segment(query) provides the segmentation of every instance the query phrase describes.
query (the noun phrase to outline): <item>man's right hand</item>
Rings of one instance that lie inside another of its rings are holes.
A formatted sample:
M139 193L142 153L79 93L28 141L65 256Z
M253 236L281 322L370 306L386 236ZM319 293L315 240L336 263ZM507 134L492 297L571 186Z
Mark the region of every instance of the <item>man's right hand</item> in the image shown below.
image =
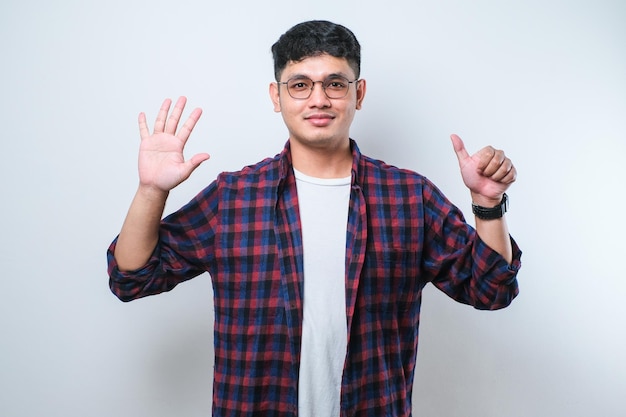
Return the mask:
M201 109L197 108L192 111L189 117L179 130L178 125L186 104L186 97L179 97L172 111L168 116L172 102L171 98L164 100L157 116L152 135L150 132L143 111L139 116L139 126L141 141L139 156L139 171L140 187L154 191L166 193L187 179L200 164L209 158L209 154L203 153L197 154L185 161L183 153L184 147L191 133L202 113Z
M160 222L169 191L188 178L195 168L209 158L209 154L197 154L185 162L183 154L184 146L201 114L201 109L195 109L177 133L178 124L186 103L186 97L180 97L168 118L169 109L172 103L169 98L164 101L158 114L153 133L149 131L144 113L139 114L139 126L141 138L139 157L139 171L140 183L117 240L114 255L120 271L131 271L142 267L148 261L158 242Z

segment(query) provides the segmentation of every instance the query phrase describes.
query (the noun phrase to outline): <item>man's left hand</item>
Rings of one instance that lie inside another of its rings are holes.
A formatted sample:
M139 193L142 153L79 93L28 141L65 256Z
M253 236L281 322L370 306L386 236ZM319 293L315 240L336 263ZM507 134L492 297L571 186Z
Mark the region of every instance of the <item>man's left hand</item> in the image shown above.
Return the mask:
M509 158L505 156L504 151L496 149L491 146L487 146L470 156L466 149L464 144L460 137L453 133L451 138L454 149L458 159L462 177L465 184L470 190L472 194L472 199L474 203L482 206L489 207L495 206L501 201L503 194L516 179L517 172L513 164Z

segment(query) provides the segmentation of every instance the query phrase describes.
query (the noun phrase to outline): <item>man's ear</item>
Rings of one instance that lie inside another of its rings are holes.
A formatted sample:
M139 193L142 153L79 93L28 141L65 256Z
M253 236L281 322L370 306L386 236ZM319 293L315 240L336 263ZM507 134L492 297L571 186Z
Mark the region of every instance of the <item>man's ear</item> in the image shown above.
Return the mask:
M359 110L362 108L362 103L364 99L366 92L366 80L364 79L360 79L356 87L357 87L357 94L356 109Z
M281 112L280 100L280 96L278 84L276 82L272 82L269 86L269 93L274 107L274 111L277 112Z

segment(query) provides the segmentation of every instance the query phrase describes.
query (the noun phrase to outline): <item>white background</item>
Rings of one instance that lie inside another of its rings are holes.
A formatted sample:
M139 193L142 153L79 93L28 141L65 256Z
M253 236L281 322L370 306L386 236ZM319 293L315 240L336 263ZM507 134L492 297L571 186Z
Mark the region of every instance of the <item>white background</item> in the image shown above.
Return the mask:
M189 96L189 107L203 107L204 114L188 145L189 154L206 150L213 157L172 194L166 211L174 211L223 170L233 170L279 152L288 137L279 114L274 113L266 90L273 77L270 46L285 30L301 21L320 17L345 24L355 32L363 47L362 77L368 80L368 95L351 131L364 153L425 174L469 214L469 195L462 184L448 134L459 133L471 153L488 144L504 149L517 165L520 179L510 188L510 230L524 251L519 296L509 308L498 312L480 312L453 302L430 286L425 293L414 397L415 416L549 417L553 416L626 416L626 314L624 193L626 140L626 3L620 0L436 1L259 2L157 1L4 0L0 6L1 175L0 312L0 415L8 417L59 416L210 416L212 369L212 297L210 279L206 274L176 288L172 293L123 304L109 292L104 251L119 229L136 187L137 113L145 110L152 121L164 97Z

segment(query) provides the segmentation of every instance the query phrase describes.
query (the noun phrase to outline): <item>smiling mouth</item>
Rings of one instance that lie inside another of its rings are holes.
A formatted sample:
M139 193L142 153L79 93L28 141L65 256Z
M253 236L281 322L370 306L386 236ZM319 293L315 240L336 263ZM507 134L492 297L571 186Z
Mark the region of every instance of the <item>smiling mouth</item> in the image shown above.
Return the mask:
M306 116L305 119L308 120L330 120L334 119L334 116L327 114L312 114L314 115Z
M330 125L334 119L334 117L329 115L311 115L313 116L306 117L305 120L312 126L321 128L326 127Z

